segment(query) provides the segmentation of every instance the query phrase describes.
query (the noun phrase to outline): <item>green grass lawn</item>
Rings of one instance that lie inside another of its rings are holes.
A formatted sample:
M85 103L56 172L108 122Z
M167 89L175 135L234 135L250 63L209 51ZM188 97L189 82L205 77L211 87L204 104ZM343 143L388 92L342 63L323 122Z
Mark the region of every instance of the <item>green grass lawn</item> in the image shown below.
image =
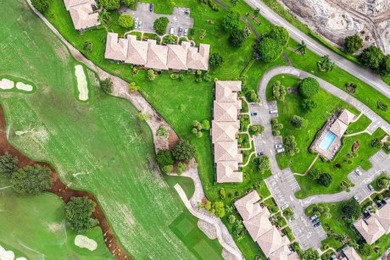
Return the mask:
M0 93L0 103L3 105L9 130L9 140L13 145L32 159L49 162L56 168L61 179L75 189L87 190L95 195L115 233L125 249L135 258L195 259L196 255L186 245L187 241L183 241L169 228L170 224L186 210L175 191L166 184L156 165L151 132L146 123L138 119L136 109L127 101L110 97L102 93L97 87L95 74L85 69L89 84L90 94L88 102L80 102L75 98L76 80L74 73L75 60L69 56L69 52L28 7L24 1L9 1L5 7L9 11L2 17L0 25L0 48L5 51L0 62L1 76L8 75L33 82L37 89L33 94L7 93ZM42 232L42 241L50 242L52 238L39 229L35 232ZM191 186L187 183L187 195L191 193ZM15 131L27 131L19 137ZM29 222L23 222L24 225L28 226ZM5 245L8 241L3 239Z
M74 243L74 239L77 234L65 226L65 215L64 204L61 199L52 194L46 193L32 197L18 195L10 188L0 190L0 224L2 231L0 234L0 245L6 249L14 251L16 257L25 257L29 259L39 259L43 258L54 259L113 259L112 255L108 250L105 244L102 232L100 227L96 227L83 234L97 242L98 246L95 251L91 251L77 247ZM3 187L9 184L2 178L0 184Z

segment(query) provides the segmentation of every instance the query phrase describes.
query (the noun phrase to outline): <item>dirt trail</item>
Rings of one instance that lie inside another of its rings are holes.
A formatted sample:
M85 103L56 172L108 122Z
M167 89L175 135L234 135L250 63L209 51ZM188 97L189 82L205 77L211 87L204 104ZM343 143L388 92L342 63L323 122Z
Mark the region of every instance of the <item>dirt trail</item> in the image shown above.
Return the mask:
M131 259L131 258L122 247L117 239L114 234L98 202L94 196L87 192L83 191L74 190L70 189L59 179L55 169L48 163L36 162L30 159L23 154L12 146L8 141L6 137L6 125L4 112L2 107L0 104L0 155L1 155L7 152L13 155L18 157L19 161L19 167L23 167L27 165L31 165L37 163L41 165L47 166L52 170L53 185L49 191L57 195L66 203L69 201L72 196L80 197L85 196L93 200L96 204L95 210L92 216L99 221L99 225L103 231L105 243L107 247L117 260L127 259Z

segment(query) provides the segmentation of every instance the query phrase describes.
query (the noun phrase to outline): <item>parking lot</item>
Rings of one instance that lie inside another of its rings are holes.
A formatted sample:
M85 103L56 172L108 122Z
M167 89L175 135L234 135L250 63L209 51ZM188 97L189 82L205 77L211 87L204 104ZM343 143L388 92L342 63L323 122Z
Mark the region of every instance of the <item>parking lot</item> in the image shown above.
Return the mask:
M136 11L126 8L121 8L120 13L127 13L133 16L135 23L135 30L143 31L146 32L155 33L153 26L154 21L160 17L164 16L168 18L170 22L168 26L167 32L168 34L173 27L173 35L183 36L185 31L186 31L188 35L188 30L193 27L193 18L190 17L190 12L189 8L175 7L172 15L167 15L157 14L153 11L150 11L150 3L138 3ZM179 28L182 30L179 33Z

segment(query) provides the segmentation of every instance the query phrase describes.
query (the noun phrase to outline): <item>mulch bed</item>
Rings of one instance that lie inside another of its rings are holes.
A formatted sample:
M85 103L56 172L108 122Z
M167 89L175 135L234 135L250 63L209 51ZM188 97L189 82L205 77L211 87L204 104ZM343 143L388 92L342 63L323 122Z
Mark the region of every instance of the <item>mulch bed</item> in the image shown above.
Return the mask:
M29 165L38 164L49 167L52 172L51 177L52 175L53 183L51 189L48 191L53 193L60 197L66 204L72 196L79 197L85 196L93 200L96 204L95 210L92 216L99 221L99 225L102 229L106 246L115 257L115 258L119 260L124 259L131 259L131 258L122 247L119 242L116 238L99 204L94 196L87 192L83 191L79 191L68 188L59 178L54 168L49 164L40 162L36 162L30 159L23 154L12 146L8 141L6 137L6 125L4 112L2 107L0 104L0 154L8 153L18 157L19 161L18 167L23 167Z

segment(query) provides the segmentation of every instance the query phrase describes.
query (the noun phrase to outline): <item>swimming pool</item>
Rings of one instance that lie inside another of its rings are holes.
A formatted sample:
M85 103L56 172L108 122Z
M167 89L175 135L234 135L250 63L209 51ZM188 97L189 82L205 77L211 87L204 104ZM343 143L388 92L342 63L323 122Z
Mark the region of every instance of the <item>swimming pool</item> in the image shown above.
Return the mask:
M323 150L329 150L329 149L337 137L336 135L329 131L326 134L325 138L322 140L319 147Z

